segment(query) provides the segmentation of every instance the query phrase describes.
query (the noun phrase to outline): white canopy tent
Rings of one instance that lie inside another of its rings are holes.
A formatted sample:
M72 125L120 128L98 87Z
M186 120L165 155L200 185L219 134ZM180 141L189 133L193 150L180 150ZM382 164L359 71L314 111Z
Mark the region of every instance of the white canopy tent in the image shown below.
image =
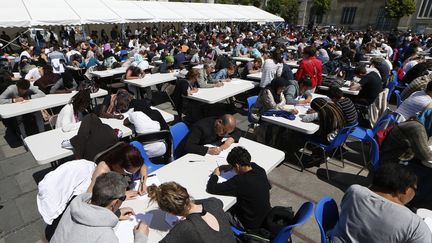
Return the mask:
M0 27L27 27L68 25L126 23L185 22L196 22L200 23L213 22L280 22L284 19L252 6L216 4L172 2L130 1L100 0L0 0L0 4L2 12L0 16Z

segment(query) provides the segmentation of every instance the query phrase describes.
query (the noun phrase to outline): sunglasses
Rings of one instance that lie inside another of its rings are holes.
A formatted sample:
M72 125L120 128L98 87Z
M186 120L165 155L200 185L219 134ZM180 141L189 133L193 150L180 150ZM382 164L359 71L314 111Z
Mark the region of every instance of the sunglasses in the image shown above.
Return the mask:
M133 172L130 172L123 168L123 171L125 174L130 176L134 174Z

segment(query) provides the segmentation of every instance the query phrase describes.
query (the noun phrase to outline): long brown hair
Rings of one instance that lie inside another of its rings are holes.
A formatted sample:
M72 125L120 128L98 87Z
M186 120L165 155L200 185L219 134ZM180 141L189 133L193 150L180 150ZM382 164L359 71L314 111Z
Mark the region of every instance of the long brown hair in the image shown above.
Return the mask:
M343 113L341 109L334 103L324 98L314 98L311 103L311 108L318 112L319 120L319 134L322 138L326 138L328 134L342 128L346 125L346 121Z

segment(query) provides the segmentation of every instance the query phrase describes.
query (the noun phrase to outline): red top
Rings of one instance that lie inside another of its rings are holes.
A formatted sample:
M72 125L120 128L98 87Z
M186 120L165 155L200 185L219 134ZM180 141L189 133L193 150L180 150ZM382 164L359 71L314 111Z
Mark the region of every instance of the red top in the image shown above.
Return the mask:
M298 82L300 80L305 76L303 75L308 74L311 78L313 88L322 84L322 62L319 60L314 56L307 59L301 61L300 65L296 73L295 78Z

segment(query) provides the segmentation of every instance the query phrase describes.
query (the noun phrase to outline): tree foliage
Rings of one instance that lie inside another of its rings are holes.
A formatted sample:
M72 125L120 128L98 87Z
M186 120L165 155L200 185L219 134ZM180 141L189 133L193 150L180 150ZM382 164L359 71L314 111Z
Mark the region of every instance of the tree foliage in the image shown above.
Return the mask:
M387 16L393 18L397 18L399 19L407 15L414 13L416 9L416 5L415 0L387 0L386 3L385 8Z
M319 15L323 15L327 13L330 9L331 5L331 0L314 0L313 2L314 10L315 8L315 13L313 14Z
M278 15L285 19L285 21L290 22L288 23L294 24L297 22L299 11L299 4L297 0L268 0L266 10L271 13Z

